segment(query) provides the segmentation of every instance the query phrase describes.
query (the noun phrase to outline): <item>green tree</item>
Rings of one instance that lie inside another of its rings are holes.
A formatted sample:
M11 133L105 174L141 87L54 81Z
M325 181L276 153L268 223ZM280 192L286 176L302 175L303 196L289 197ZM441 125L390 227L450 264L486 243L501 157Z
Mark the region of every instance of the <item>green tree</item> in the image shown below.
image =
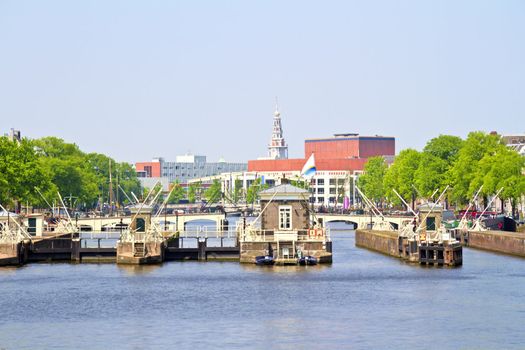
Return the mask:
M507 200L511 202L513 216L515 214L517 202L525 192L525 177L522 172L525 166L525 158L513 150L504 147L499 149L493 154L486 154L478 163L477 170L470 185L469 191L476 189L483 185L481 193L487 197L495 194L501 188L503 188L499 196L503 203Z
M128 194L132 193L139 193L141 185L137 177L136 172L132 165L123 161L122 163L116 163L115 165L117 180L118 183L122 189L124 191ZM127 198L123 195L119 196L121 204L129 204Z
M188 190L187 197L189 202L191 203L195 203L197 198L198 193L201 191L201 182L196 182L198 183L193 183L189 185Z
M49 174L51 180L58 190L63 196L72 195L78 197L79 201L85 203L91 207L96 203L100 190L97 175L88 160L85 154L81 152L77 145L64 142L63 140L55 137L46 137L41 139L33 140L32 143L37 152L40 156L40 162L45 172ZM54 194L48 194L49 199L54 198Z
M392 204L401 204L401 202L392 190L396 189L401 196L406 200L412 200L412 206L416 198L416 194L413 186L415 182L415 174L419 166L421 155L420 153L413 149L406 149L401 151L387 171L384 178L385 193Z
M205 191L204 195L206 199L209 203L213 203L219 201L222 197L222 188L221 183L218 179L214 179L213 182L209 188Z
M261 178L256 178L252 183L247 190L246 199L247 203L251 203L251 204L255 203L258 199L258 196L259 192L270 187L266 184L261 184Z
M243 195L243 181L239 179L236 179L234 182L234 187L232 199L233 203L237 204L242 199Z
M176 181L172 183L173 188L170 196L168 200L169 205L170 204L175 204L179 203L179 201L183 199L185 195L185 191L183 187L180 184L178 180L176 180Z
M295 178L297 179L290 180L290 184L296 187L309 190L310 185L309 187L309 183L307 180L300 178Z
M502 142L500 136L477 131L479 132L470 132L458 154L457 159L449 170L447 180L452 187L452 199L460 204L465 204L472 197L479 187L478 184L480 184L479 178L474 181L480 168L488 166L479 162L486 156L493 155L507 147Z
M432 139L427 143L423 150L423 153L429 154L445 161L449 164L451 164L458 158L459 152L465 142L459 137L450 135L439 135L441 136Z
M421 153L419 165L414 175L414 184L423 197L428 198L433 194L436 189L444 189L449 168L447 161L430 153L424 152Z
M161 191L162 187L163 186L159 183L157 183L153 188L145 187L143 188L142 195L142 200L148 199L148 203L153 200L159 191ZM149 194L153 191L153 193ZM148 197L149 195L149 199Z
M358 185L365 194L368 197L377 204L382 203L385 195L384 178L388 167L384 158L380 156L370 157L365 164L364 169L364 173L358 178Z
M31 204L38 204L42 201L34 187L40 188L43 192L50 191L53 187L48 172L43 168L33 147L30 141L23 139L20 143L9 140L7 137L0 137L0 201L5 204L17 204L19 211L21 202L28 202Z

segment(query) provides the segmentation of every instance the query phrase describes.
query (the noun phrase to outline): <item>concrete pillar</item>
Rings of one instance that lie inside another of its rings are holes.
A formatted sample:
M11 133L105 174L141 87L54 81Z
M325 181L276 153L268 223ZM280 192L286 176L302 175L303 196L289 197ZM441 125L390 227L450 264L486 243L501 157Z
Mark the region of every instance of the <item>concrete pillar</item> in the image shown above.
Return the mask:
M207 239L205 238L203 239L199 239L198 242L198 260L201 261L206 261L206 253Z
M78 262L82 261L81 260L80 250L81 242L79 238L76 238L71 240L71 261Z

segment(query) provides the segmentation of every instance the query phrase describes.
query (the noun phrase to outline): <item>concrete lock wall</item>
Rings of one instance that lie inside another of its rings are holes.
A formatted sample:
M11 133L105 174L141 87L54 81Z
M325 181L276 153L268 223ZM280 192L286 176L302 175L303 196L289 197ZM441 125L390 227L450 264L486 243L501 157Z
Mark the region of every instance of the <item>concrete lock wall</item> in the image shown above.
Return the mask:
M521 233L513 233L501 231L469 231L468 246L502 253L525 257L525 234Z
M362 247L383 253L392 256L399 257L399 250L398 233L389 231L377 231L358 229L355 234L355 238L356 246Z

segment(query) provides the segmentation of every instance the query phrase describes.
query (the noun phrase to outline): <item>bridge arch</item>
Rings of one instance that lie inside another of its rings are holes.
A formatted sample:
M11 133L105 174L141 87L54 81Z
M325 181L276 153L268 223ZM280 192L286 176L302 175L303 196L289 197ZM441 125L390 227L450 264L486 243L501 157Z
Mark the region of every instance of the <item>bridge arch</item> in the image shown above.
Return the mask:
M343 218L332 218L334 219L323 220L324 225L328 224L329 223L344 223L348 225L352 225L353 227L353 229L357 229L359 227L359 223L356 222L356 221L341 219Z
M212 219L194 218L195 219L185 220L183 224L183 230L186 232L190 233L194 231L196 232L194 233L201 232L202 230L207 231L214 231L218 230L219 224L217 221Z

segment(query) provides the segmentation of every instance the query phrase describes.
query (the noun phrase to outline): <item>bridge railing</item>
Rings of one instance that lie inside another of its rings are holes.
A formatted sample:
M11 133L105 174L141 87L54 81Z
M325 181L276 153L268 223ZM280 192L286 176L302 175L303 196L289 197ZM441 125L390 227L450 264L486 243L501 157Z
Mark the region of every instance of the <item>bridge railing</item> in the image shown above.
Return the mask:
M329 228L316 228L300 230L283 231L273 230L264 230L257 228L248 227L239 229L238 233L240 241L247 242L274 242L279 235L286 236L285 240L308 241L329 241L331 240Z

